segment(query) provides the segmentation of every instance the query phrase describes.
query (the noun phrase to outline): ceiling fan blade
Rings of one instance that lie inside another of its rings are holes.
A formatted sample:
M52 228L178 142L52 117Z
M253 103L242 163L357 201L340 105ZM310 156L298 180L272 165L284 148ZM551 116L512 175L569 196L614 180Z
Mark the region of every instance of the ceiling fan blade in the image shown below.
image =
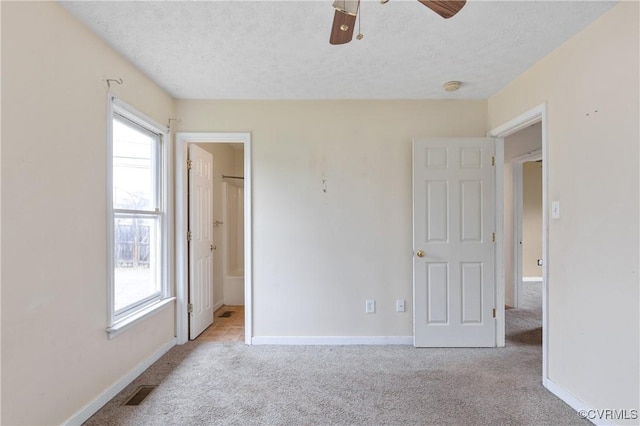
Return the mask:
M462 9L466 2L466 0L417 0L441 16L446 19L453 17L455 15Z
M330 44L335 45L349 43L352 39L357 16L344 13L338 10L335 10L334 19L330 37Z

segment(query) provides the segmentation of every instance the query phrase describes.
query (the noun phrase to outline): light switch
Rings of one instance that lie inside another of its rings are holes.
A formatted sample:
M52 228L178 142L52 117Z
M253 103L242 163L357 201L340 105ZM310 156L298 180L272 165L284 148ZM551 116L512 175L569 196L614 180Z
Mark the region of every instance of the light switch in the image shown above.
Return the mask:
M366 299L366 303L365 310L366 313L375 313L375 300L373 299Z
M560 202L558 201L552 201L551 206L551 215L552 219L559 219L560 217Z

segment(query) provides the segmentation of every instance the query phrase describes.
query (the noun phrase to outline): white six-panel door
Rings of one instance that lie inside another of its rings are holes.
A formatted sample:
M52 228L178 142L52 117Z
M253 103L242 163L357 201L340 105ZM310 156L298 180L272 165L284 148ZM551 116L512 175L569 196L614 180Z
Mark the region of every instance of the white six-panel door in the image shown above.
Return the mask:
M192 310L189 314L189 338L194 339L213 322L213 291L212 287L213 271L213 239L212 184L213 162L212 155L203 149L191 143L188 150L190 165L188 172L189 204L189 301Z
M492 163L494 154L494 140L482 138L458 139L414 139L413 148L414 244L414 344L418 347L495 347L495 247L494 236L495 186L495 168Z

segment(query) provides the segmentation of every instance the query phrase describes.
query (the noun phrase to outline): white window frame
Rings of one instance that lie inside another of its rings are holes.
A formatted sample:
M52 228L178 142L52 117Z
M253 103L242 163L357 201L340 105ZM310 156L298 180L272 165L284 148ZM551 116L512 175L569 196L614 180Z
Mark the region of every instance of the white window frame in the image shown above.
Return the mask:
M152 315L168 307L175 299L171 294L169 283L169 244L168 237L169 233L168 218L168 176L169 140L168 129L160 124L114 96L109 96L108 105L107 130L107 254L108 276L108 323L107 332L110 339ZM158 135L160 145L158 151L159 158L157 163L158 171L158 204L160 211L157 216L159 219L160 247L158 260L160 267L160 294L121 313L116 314L115 307L115 271L114 246L115 216L117 212L113 205L113 121L116 115L120 116L149 131Z

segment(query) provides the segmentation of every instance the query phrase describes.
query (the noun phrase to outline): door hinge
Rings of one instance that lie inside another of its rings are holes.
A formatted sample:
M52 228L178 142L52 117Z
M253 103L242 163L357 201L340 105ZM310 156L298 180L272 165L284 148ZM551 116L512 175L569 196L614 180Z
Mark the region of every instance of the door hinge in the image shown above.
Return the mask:
M491 159L491 165L494 166L495 166L495 156L492 156Z
M188 303L187 307L187 311L188 313L192 313L193 311L193 304L189 303ZM495 309L494 310L495 312ZM495 314L494 315L495 317Z
M496 240L496 235L494 231L492 234L492 241L495 242Z
M192 160L187 160L187 170L191 170L193 166L193 164Z
M493 308L493 318L496 318L496 308Z
M187 233L187 241L192 241L192 233L193 232L189 231Z

